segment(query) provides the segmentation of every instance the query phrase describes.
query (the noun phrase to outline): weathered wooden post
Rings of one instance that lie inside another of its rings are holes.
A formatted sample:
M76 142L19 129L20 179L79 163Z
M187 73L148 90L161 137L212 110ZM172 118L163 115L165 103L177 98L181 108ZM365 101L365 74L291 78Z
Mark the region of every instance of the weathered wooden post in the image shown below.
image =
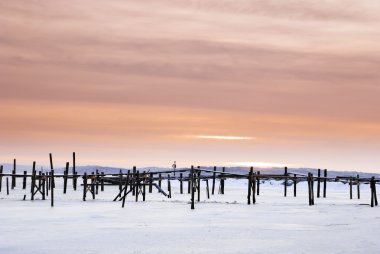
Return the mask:
M94 194L98 195L99 185L100 178L99 175L99 171L97 168L95 172L96 172L96 177L95 175L96 183L95 181L96 186L95 191L96 193Z
M51 207L54 207L54 189L51 185ZM54 170L51 170L50 178L51 177L50 183L52 183L54 180L53 181L54 177Z
M352 181L352 177L350 177L349 180L350 195L350 199L354 198L353 197L352 188L353 182Z
M310 173L311 179L311 200L313 206L314 204L314 178L312 173Z
M91 189L91 193L94 200L95 198L95 173L93 172L91 172L91 187L90 185Z
M201 174L200 167L198 167L197 178L197 202L200 202L200 188L201 178Z
M104 179L105 175L104 172L101 172L101 177L102 175L101 180L101 190L103 193L104 189ZM129 174L129 171L128 172Z
M36 172L35 168L36 164L35 160L33 163L32 170L31 184L31 188L30 192L33 193L34 191L34 185L35 183L33 181L33 176L34 176ZM32 198L31 200L33 200Z
M130 171L128 170L127 176L124 189L123 199L122 204L122 208L124 208L126 198L128 186L130 175Z
M311 196L311 180L310 173L308 173L307 181L308 185L308 197L310 207L312 205Z
M210 199L209 184L207 177L205 180L206 182L206 189L207 199Z
M139 171L137 171L136 175L135 190L135 201L138 202L139 190L139 180L140 182L139 175Z
M52 153L49 153L50 163L50 169L53 170L53 164ZM55 180L53 177L53 182L50 184L52 184L52 188L55 188Z
M257 196L259 196L260 192L260 171L258 171L257 174L258 178L257 176Z
M87 185L87 173L85 172L83 176L83 201L86 201Z
M374 177L372 177L370 181L371 193L371 207L377 206L378 204L377 200L376 187L376 182Z
M14 189L16 186L16 159L14 159L13 168L12 174L13 174L12 178L10 179L12 180L11 185L11 189Z
M26 189L27 176L25 175L27 175L27 171L23 171L23 187L21 188Z
M143 201L145 201L146 193L146 182L148 178L146 172L147 171L143 171L143 192L142 190Z
M255 204L256 202L256 173L253 173L252 176L252 182L251 180L252 186L252 203Z
M321 169L318 169L318 173L317 186L317 198L320 198L320 182L321 178L320 180L321 174Z
M49 195L49 185L48 187L49 183L49 178L50 180L49 174L47 171L45 174L45 179L46 177L45 181L45 185L46 189L45 187L46 191L45 190L46 194L47 198Z
M327 182L327 169L324 169L324 179L323 194L323 198L326 198Z
M123 191L122 190L122 173L123 175L121 168L119 171L119 192Z
M149 193L152 193L153 187L153 173L150 173L149 182Z
M294 197L298 196L297 195L297 176L295 173L293 177L293 181L294 187L293 185L294 191Z
M158 182L159 187L161 188L161 185L162 177L161 173L159 173L159 177Z
M6 185L7 191L7 195L9 195L9 181L7 176L6 179Z
M248 175L248 188L247 203L249 206L251 203L251 195L252 185L251 187L252 183L252 177L253 169L251 166L251 168Z
M45 200L45 195L46 195L45 191L46 179L45 173L42 173L39 177L43 179L41 179L42 183L42 200Z
M222 173L222 178L220 182L221 186L221 194L224 194L224 190L225 184L224 174ZM226 172L225 171L225 167L223 167L222 170L222 172Z
M180 194L183 194L183 173L180 173Z
M212 195L214 195L215 188L216 174L216 166L214 166L213 178L212 185Z
M191 192L191 188L192 184L191 181L192 177L191 179L191 173L189 173L188 178L188 194L192 193Z
M192 209L196 208L194 206L194 168L192 165L191 168L190 174L191 180L190 178L191 186L191 209Z
M73 153L73 160L72 164L73 162L72 166L73 164L72 169L72 178L73 176L72 181L73 189L76 190L76 156L74 151Z
M2 190L2 185L3 171L3 165L0 165L0 193Z
M68 175L69 167L69 162L66 162L66 165L64 173L64 177L63 181L64 179L63 193L66 194L67 188Z
M288 196L287 195L287 178L288 174L287 171L287 167L285 167L284 170L284 176L285 176L284 180L285 178L284 183L284 197Z
M33 162L33 168L31 182L31 200L34 200L35 191L34 191L36 184L36 177L35 162Z
M360 178L358 173L357 176L356 182L357 186L357 198L360 199Z
M171 185L170 178L170 174L168 174L168 198L169 198L173 197L171 195Z

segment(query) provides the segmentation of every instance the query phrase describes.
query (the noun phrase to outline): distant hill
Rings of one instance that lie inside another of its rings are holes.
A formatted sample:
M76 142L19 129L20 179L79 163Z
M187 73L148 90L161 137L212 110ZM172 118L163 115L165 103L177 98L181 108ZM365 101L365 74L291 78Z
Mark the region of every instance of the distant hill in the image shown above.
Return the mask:
M127 170L133 170L130 168L120 168L104 166L92 165L86 166L77 166L76 169L79 174L86 172L88 173L95 172L96 168L99 172L112 173L118 173L121 169L123 172L127 172ZM344 171L328 170L328 177L343 176L355 176L358 174L362 177L380 177L379 173L364 172L356 171ZM284 174L284 168L254 168L255 171L260 171L261 173L272 174ZM300 173L301 174L307 174L309 171L315 175L317 174L317 169L313 168L288 168L288 172ZM225 167L226 172L245 174L249 171L249 167ZM142 168L138 168L139 171L154 172L160 171L173 170L171 168L155 167L146 167ZM32 165L17 165L17 172L28 171L29 173L32 169ZM4 172L10 173L13 168L13 164L2 164L4 168ZM36 165L37 171L41 170L45 172L50 171L50 167L46 166ZM64 169L63 167L55 168L55 173L62 173ZM213 170L213 167L201 167L204 169ZM222 171L222 167L218 167L217 170ZM71 166L69 172L73 172ZM323 170L322 173L323 176Z

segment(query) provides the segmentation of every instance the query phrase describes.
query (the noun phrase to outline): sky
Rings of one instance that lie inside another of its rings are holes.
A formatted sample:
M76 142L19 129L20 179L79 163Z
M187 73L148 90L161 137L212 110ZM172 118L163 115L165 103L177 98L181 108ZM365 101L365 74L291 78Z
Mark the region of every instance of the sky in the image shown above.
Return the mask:
M0 163L10 163L17 157L18 163L31 165L33 161L47 165L49 161L48 153L52 153L56 164L61 165L70 160L72 152L76 152L78 165L105 165L121 167L142 166L171 166L174 160L180 168L193 165L287 166L380 172L380 2L376 0L323 0L319 1L305 0L274 1L268 0L75 0L59 1L37 0L0 1Z

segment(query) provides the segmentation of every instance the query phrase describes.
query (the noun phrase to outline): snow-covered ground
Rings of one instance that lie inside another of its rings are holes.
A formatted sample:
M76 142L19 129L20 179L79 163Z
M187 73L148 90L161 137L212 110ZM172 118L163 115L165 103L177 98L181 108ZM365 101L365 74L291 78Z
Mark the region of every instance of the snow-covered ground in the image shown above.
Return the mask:
M55 192L55 207L51 209L49 198L45 201L40 200L30 201L29 191L20 189L21 182L7 197L4 187L0 195L0 254L50 253L110 253L114 254L127 253L270 253L380 253L380 211L378 207L371 208L367 205L370 201L368 185L361 185L361 200L350 200L348 186L340 183L328 183L327 199L315 199L315 206L309 207L307 198L306 183L298 183L298 197L292 197L292 187L289 187L288 197L283 197L283 186L277 183L261 185L261 192L256 205L246 205L247 187L246 181L227 180L224 195L214 195L207 201L205 187L202 185L201 202L195 204L195 210L190 209L189 194L179 194L179 183L172 182L172 199L167 198L156 192L148 194L145 202L135 202L133 197L129 195L125 208L121 209L121 202L112 202L113 197L117 194L117 187L106 187L105 192L100 192L95 200L82 201L82 187L75 192L69 187L68 194L63 195L58 183ZM22 201L24 194L27 194L27 201ZM162 185L166 189L166 181Z

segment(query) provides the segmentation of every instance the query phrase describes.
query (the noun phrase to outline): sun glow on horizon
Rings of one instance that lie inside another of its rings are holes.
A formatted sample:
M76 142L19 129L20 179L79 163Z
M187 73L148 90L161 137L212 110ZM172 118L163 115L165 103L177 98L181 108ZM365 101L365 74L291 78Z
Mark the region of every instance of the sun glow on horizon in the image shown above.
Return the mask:
M221 136L205 135L198 135L194 137L200 139L206 139L223 140L251 140L256 139L253 137L248 137L232 136Z

